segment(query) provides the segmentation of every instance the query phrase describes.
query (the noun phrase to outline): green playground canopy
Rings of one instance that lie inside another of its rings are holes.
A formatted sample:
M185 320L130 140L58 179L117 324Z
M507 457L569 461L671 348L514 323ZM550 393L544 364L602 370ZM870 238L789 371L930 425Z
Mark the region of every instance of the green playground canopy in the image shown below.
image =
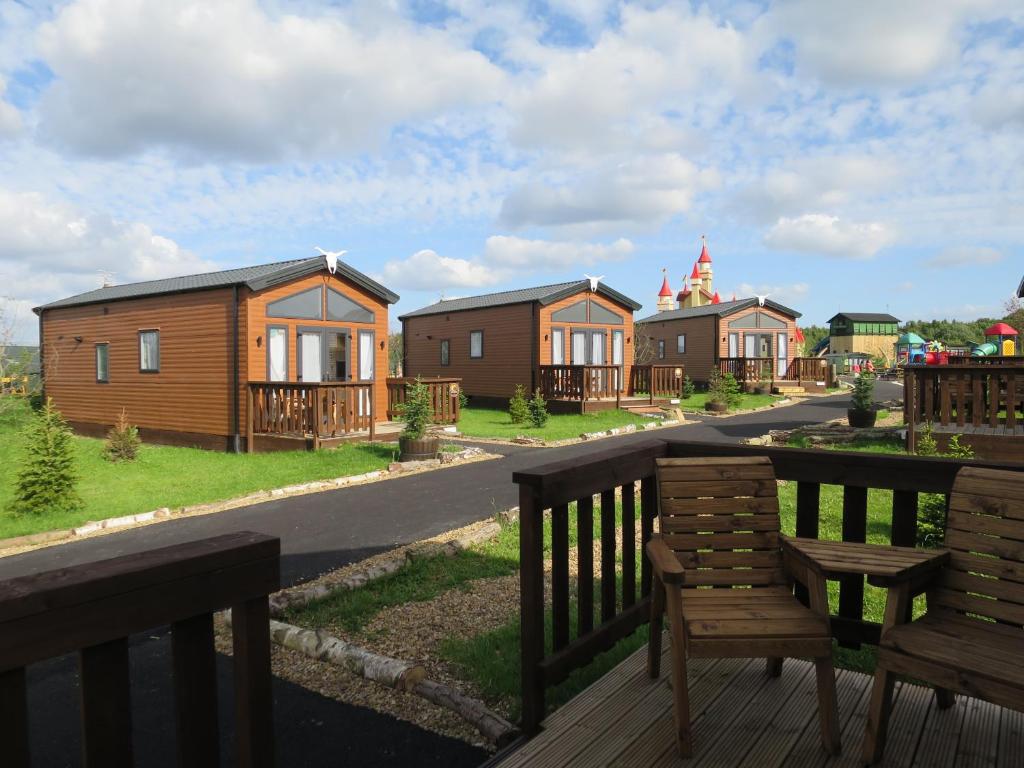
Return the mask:
M925 340L914 332L907 332L899 337L896 343L899 345L922 345L926 343Z

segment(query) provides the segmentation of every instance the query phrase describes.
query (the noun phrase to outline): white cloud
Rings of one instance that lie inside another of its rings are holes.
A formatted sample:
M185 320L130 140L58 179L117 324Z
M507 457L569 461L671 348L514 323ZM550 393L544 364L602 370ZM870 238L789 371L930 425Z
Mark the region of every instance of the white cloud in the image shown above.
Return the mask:
M22 127L22 120L21 115L17 108L5 101L4 97L6 90L6 80L0 75L0 140L13 138L21 133Z
M735 292L737 299L749 298L756 296L765 296L780 303L788 304L795 309L800 309L793 305L808 295L810 287L807 283L801 282L789 284L753 284L745 282L736 286ZM722 292L723 298L727 296L726 292Z
M489 237L485 243L484 260L498 269L513 270L554 270L593 266L598 263L626 260L634 251L634 244L627 239L621 238L609 244L547 241L499 235Z
M432 250L423 249L403 260L386 262L381 279L384 284L402 289L430 291L469 288L479 288L493 285L501 279L497 272L489 267L469 260L442 256Z
M994 264L1003 260L1003 254L994 248L981 246L955 246L945 248L933 256L922 261L922 265L934 269L940 269L954 267L968 269L973 266Z
M119 221L104 215L87 212L68 204L49 201L38 194L13 192L0 188L0 285L14 287L20 300L40 303L96 288L101 284L100 273L109 273L117 284L215 270L217 266L182 248L172 240L157 234L145 223Z
M717 186L718 176L712 169L701 170L693 163L677 153L640 157L590 173L575 175L564 181L538 178L512 191L504 200L499 218L501 223L512 228L621 224L657 224L689 209L696 192Z
M835 257L860 259L871 258L882 248L894 241L894 234L881 222L854 223L841 220L837 217L823 214L805 214L795 218L782 217L765 235L764 241L767 246L779 250L798 251Z
M765 23L780 36L789 39L793 44L799 69L832 85L851 86L867 84L880 85L900 85L913 83L942 67L955 64L960 54L959 32L970 12L977 13L994 4L983 0L861 0L855 3L824 0L792 0L781 4L766 16Z
M502 83L503 74L476 51L461 49L440 30L414 27L396 16L371 20L369 29L363 29L326 10L320 17L270 16L253 0L163 2L159 0L80 0L60 10L53 22L41 27L39 48L57 79L42 96L41 134L74 151L97 156L127 155L155 147L170 147L203 157L208 155L261 161L367 149L380 144L395 124L490 99Z

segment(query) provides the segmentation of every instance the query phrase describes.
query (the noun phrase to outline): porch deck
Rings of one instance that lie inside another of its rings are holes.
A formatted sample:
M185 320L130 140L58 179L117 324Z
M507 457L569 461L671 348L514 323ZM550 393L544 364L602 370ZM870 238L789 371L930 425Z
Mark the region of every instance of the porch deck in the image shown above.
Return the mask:
M590 768L596 766L650 768L671 766L737 768L861 766L860 750L872 677L847 670L837 670L837 692L843 744L842 754L834 759L821 750L813 666L807 661L786 659L781 678L766 676L764 659L692 659L689 664L689 684L693 716L694 756L685 762L678 757L672 732L671 661L667 655L670 639L665 636L661 678L654 682L645 675L646 649L640 649L567 704L548 716L539 735L497 764L502 768ZM931 688L897 682L887 748L882 766L997 766L1001 768L1024 765L1024 714L978 700L958 696L957 705L943 712L935 707Z

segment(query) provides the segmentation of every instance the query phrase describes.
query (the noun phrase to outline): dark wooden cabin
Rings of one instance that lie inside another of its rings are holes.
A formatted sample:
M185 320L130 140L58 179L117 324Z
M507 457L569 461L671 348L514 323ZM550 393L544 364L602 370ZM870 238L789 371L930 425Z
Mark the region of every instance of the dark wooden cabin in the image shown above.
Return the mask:
M387 419L388 310L399 296L342 262L332 274L323 256L197 275L106 287L38 307L41 346L40 355L45 392L78 433L100 436L114 423L123 408L145 441L232 450L297 447L296 440L314 447L339 439L372 435L374 424Z
M559 402L566 404L565 410L588 410L613 406L630 382L634 354L633 313L642 305L606 285L583 280L470 297L445 300L403 315L403 369L406 376L438 377L451 376L461 378L463 391L478 403L504 406L519 384L531 391L540 388L557 411Z

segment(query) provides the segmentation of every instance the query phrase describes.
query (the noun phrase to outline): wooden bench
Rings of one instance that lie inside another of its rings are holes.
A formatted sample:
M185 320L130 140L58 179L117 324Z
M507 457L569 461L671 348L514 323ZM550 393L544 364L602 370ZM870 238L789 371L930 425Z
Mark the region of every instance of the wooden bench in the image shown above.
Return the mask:
M768 674L781 675L783 657L811 657L815 662L822 743L827 751L838 755L840 740L825 579L782 550L776 483L771 461L765 457L656 459L660 531L646 546L654 572L648 664L648 673L655 679L659 675L663 612L667 609L670 621L673 699L678 751L683 758L692 755L686 657L766 657ZM809 589L811 608L805 607L793 594L794 579Z
M868 765L879 760L883 754L895 675L904 675L934 684L939 708L952 706L957 692L1017 710L1024 710L1024 499L1024 473L967 467L959 471L951 493L945 543L950 552L947 564L891 586L886 607L863 747L863 758ZM924 591L927 595L927 613L915 621L907 622L910 599Z

